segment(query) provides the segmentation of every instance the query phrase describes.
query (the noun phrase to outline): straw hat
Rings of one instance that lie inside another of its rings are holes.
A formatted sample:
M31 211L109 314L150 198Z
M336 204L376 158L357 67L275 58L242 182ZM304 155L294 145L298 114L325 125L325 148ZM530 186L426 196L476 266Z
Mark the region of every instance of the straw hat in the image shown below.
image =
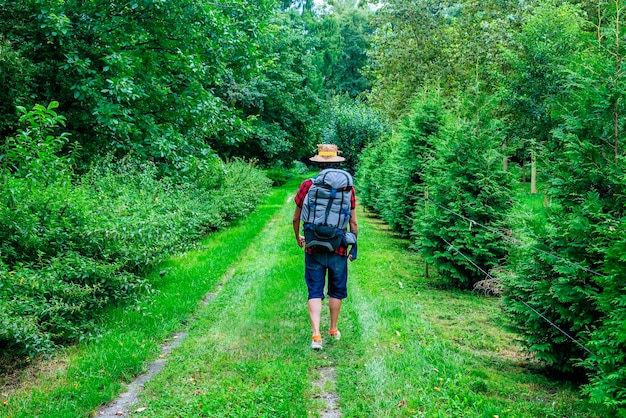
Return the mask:
M342 152L339 151L337 145L333 144L318 144L318 154L310 158L310 161L321 163L329 163L342 162L346 159L337 155Z

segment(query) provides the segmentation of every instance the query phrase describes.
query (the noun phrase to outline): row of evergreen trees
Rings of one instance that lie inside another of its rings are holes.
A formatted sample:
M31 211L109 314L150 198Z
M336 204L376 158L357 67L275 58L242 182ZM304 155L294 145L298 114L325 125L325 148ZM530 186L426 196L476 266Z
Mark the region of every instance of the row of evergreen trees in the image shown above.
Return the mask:
M554 370L589 377L584 390L595 401L609 405L618 416L626 416L626 252L626 157L624 137L626 118L623 60L626 53L623 24L626 8L622 1L580 2L447 2L391 0L375 16L371 52L376 80L369 100L397 121L392 135L381 139L364 150L358 172L363 202L378 213L395 229L408 237L427 263L434 265L446 285L470 290L477 282L503 292L505 309L532 354ZM515 197L526 166L540 161L538 177L549 207L522 215Z

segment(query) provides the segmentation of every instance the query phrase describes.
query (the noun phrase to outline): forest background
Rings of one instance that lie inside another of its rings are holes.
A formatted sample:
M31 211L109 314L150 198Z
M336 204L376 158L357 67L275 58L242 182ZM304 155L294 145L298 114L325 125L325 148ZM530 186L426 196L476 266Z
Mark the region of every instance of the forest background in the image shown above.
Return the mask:
M436 271L432 285L470 289L479 284L502 297L503 307L530 352L550 370L586 378L582 392L626 417L626 186L624 140L624 6L622 1L471 1L390 0L383 3L345 0L316 4L310 0L242 0L186 1L133 0L120 2L20 0L0 3L0 172L0 347L5 361L17 362L52 352L57 345L92 337L97 316L107 305L127 303L152 288L145 274L166 256L188 249L201 237L250 212L271 184L285 181L291 170L301 170L318 142L338 143L358 179L360 201L413 243L414 248ZM545 195L544 207L522 212L517 197L522 186Z

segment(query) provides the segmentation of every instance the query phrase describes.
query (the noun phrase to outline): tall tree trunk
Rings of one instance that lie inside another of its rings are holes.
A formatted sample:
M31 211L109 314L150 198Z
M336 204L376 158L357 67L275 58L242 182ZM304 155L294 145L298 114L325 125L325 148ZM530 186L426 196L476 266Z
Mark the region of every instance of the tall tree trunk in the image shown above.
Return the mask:
M536 159L536 155L535 151L531 151L531 176L530 193L532 194L536 194L537 192L537 186L536 182L537 172Z
M509 157L506 151L507 145L506 141L502 144L503 154L503 171L507 172L508 170L509 161Z

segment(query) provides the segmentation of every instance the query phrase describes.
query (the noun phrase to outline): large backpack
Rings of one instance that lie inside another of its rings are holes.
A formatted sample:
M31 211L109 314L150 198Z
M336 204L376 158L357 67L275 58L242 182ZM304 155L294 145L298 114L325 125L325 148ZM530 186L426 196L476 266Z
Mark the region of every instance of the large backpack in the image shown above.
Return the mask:
M331 252L338 248L345 239L344 229L348 226L351 215L351 199L353 191L353 179L349 173L339 169L327 169L322 171L315 177L306 197L304 200L300 219L304 222L304 233L306 246L320 252Z

